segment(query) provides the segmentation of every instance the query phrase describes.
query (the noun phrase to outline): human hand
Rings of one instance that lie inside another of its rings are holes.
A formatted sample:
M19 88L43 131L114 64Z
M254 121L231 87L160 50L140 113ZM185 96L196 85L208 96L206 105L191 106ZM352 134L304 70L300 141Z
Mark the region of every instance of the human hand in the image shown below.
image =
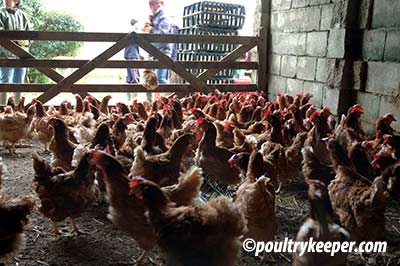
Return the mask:
M30 42L29 40L17 40L15 41L18 45L23 46L27 46L31 43Z

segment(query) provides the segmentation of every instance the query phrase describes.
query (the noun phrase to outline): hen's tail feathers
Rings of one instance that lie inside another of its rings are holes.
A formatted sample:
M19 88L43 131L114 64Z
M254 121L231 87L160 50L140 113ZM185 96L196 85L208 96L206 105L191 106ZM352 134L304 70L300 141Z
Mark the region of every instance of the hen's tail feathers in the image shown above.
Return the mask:
M71 164L73 167L77 167L79 163L79 162L86 152L89 151L89 145L91 144L79 144L74 150L73 157L71 163Z
M200 193L200 189L202 182L202 169L196 166L193 166L183 175L179 179L179 184L169 187L165 187L172 201L176 203L177 205L181 206L181 205L185 206L192 205L195 199L199 197Z
M134 173L130 172L132 173L130 174L139 175L143 175L144 173L144 164L146 159L145 158L145 153L142 147L141 146L137 146L134 151L134 162L132 163L131 172L132 170L133 169L135 169Z
M215 220L209 221L210 222L215 222L216 226L220 227L223 232L227 235L238 237L244 234L247 230L246 222L244 218L232 201L232 200L224 196L222 196L215 198L211 199L208 203L210 207L214 208L216 212ZM212 217L209 218L212 219Z
M379 208L385 205L386 200L388 196L387 191L386 193L383 185L382 176L375 178L371 186L371 196L370 194L371 207L377 207Z
M31 156L32 156L33 162L33 168L36 176L47 176L52 174L52 168L49 162L42 157L36 152L33 152Z
M301 152L303 156L302 167L302 171L306 180L309 179L316 179L322 181L327 186L329 185L330 181L334 179L335 175L333 168L327 165L322 164L316 155L312 146L304 146Z
M240 129L235 128L233 132L234 134L234 144L237 146L241 146L245 140L246 139L244 134L242 133Z
M135 162L138 161L144 161L145 159L145 153L142 147L141 146L137 146L139 147L136 147L134 151L135 157Z

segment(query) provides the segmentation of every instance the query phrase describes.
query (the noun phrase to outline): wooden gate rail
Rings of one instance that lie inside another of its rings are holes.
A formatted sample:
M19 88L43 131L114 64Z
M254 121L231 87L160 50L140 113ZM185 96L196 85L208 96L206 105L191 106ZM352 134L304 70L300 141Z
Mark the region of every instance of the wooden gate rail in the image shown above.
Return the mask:
M53 59L55 60L39 59L32 60L28 59L10 59L6 60L0 60L0 67L32 67L69 68L79 68L90 60L61 60ZM186 68L194 68L223 69L257 69L257 62L215 62L193 61L175 61L182 65ZM96 68L126 68L131 67L132 63L130 61L122 60L109 60ZM165 66L157 61L151 61L135 60L135 67L140 68L160 68Z
M111 92L115 93L124 92L150 92L141 85L139 84L75 84L65 89L61 92L70 92L74 93L78 90L82 92ZM11 92L42 92L52 88L55 84L1 84L0 86L4 91ZM236 84L234 87L230 84L219 84L217 85L210 85L210 86L223 92L237 91L244 92L249 92L255 90L255 84ZM151 92L193 92L193 86L189 84L165 84L162 86L162 90L157 90L157 89ZM233 88L235 87L239 88L236 90Z
M45 92L37 98L45 103L61 92L79 93L84 96L89 92L146 92L145 88L137 84L74 84L95 68L166 68L170 69L186 80L190 84L175 84L161 85L154 92L166 92L179 91L186 92L195 91L209 92L215 89L222 91L253 91L257 89L264 89L265 84L251 84L247 85L231 84L206 84L205 82L223 69L257 69L258 73L264 75L265 66L256 62L235 62L239 57L256 46L259 50L262 43L258 37L228 36L182 35L139 34L132 32L128 34L122 33L63 32L17 31L0 31L0 45L17 55L20 59L0 59L0 67L35 67L57 84L0 84L0 91L19 92ZM21 39L26 40L71 41L115 42L113 45L91 60L59 60L37 59L12 41ZM227 44L239 44L239 47L218 61L211 62L197 61L193 62L183 61L174 61L160 51L150 43L204 43ZM108 60L114 55L127 46L129 42L134 42L154 57L157 61L134 61ZM52 68L79 68L65 78ZM196 77L186 69L197 68L207 69ZM266 53L258 53L264 56ZM265 57L260 59L264 62Z

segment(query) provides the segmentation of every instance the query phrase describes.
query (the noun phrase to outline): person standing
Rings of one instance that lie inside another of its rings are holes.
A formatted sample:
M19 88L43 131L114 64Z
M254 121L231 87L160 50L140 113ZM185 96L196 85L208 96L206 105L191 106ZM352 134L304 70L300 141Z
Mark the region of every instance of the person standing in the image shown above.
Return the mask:
M137 44L135 43L129 43L127 47L125 48L124 53L124 58L127 60L139 60L140 58L139 48ZM140 79L139 69L135 68L129 68L128 67L127 72L126 82L132 84L139 83ZM137 32L138 30L138 20L132 18L130 22L133 28L133 31Z
M150 33L155 34L170 34L173 29L171 23L165 14L163 6L163 1L159 0L149 0L149 6L151 11L150 20ZM154 43L153 45L166 55L172 58L172 46L168 43ZM168 83L168 69L156 69L155 72L157 76L159 84L164 84Z
M0 30L31 30L31 24L27 15L21 10L19 8L21 0L5 0L5 7L0 9ZM0 67L0 83L23 83L25 76L26 72L26 68L10 67ZM9 59L18 58L14 54L10 52L6 49L0 46L0 60L5 58ZM15 42L20 46L27 47L30 43L27 41L19 40ZM1 103L5 103L7 97L6 93L1 93L0 98ZM19 98L17 94L17 98Z

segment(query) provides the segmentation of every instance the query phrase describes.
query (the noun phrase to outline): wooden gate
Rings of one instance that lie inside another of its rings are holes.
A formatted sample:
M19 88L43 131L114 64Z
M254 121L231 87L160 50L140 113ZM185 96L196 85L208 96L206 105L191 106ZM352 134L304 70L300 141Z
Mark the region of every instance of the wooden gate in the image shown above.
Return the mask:
M17 55L20 59L0 59L0 67L34 67L55 82L55 84L0 84L0 92L42 92L38 99L44 103L48 101L61 92L78 93L85 97L90 92L148 92L141 84L76 84L79 80L96 68L168 68L188 82L187 84L165 84L159 86L154 92L189 92L198 91L206 93L217 89L221 91L254 91L258 89L266 91L266 46L265 41L258 37L232 36L177 35L139 34L134 32L128 33L61 32L21 31L0 31L0 45ZM13 40L52 41L108 42L115 42L113 45L91 60L71 60L37 59L16 44ZM238 47L219 61L208 62L198 61L174 61L156 48L152 43L191 43L238 44ZM224 69L257 69L257 84L209 84L205 82ZM140 61L108 60L127 46L129 42L134 42L152 56L157 61ZM258 62L240 62L236 60L255 46L258 50ZM53 68L78 68L65 78ZM192 68L207 69L196 77L187 70Z

